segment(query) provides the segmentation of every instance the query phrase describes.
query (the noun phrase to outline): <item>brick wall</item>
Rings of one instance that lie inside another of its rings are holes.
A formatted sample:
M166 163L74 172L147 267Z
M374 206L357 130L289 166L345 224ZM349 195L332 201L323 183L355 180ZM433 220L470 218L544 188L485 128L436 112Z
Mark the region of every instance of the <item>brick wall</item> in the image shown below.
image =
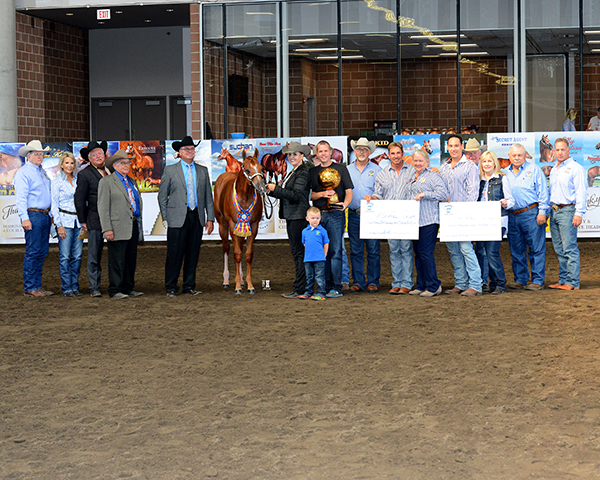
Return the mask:
M88 70L88 40L87 31L39 19L16 12L16 38L18 139L20 143L36 139L46 142L61 142L88 138L90 126Z
M583 86L584 90L583 101L584 110L583 117L585 130L590 119L594 116L598 114L597 110L600 105L600 97L598 94L598 87L600 84L600 56L594 55L589 55L584 57L583 74ZM579 73L580 67L579 61L576 60L574 67L575 71L575 102L574 106L579 110L580 94L580 77ZM579 131L579 115L574 123Z
M408 128L456 127L457 96L456 91L456 61L425 60L406 60L402 62L402 115L403 125ZM344 64L342 73L343 83L342 95L343 133L347 135L359 135L361 131L371 131L373 120L394 120L397 116L397 82L396 63L355 63ZM488 71L494 75L481 74L478 70L478 65L461 64L462 116L462 125L475 124L481 127L480 133L506 131L508 127L507 107L508 99L507 86L496 83L499 75L506 75L506 63L504 59L487 59ZM312 69L302 68L302 84L305 91L315 95L317 104L317 131L319 135L336 135L338 119L337 109L338 71L336 65L314 63ZM306 127L305 116L299 123L304 130L296 135L304 134ZM292 103L291 108L294 113L300 109ZM294 78L294 83L300 82Z

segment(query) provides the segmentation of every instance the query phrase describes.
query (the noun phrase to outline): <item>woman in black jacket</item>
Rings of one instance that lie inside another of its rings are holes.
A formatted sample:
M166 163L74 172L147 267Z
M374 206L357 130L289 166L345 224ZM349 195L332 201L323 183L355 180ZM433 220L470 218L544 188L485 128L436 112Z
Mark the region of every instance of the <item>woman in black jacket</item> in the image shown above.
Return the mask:
M295 298L304 294L306 287L306 276L304 266L304 247L302 243L302 231L308 224L306 220L306 212L309 207L309 191L307 187L309 177L307 168L303 159L311 154L310 147L296 142L292 142L282 149L283 153L287 154L287 158L294 169L285 176L280 186L271 183L266 185L270 196L279 199L279 218L286 220L287 233L295 265L296 276L291 292L283 294L283 298Z

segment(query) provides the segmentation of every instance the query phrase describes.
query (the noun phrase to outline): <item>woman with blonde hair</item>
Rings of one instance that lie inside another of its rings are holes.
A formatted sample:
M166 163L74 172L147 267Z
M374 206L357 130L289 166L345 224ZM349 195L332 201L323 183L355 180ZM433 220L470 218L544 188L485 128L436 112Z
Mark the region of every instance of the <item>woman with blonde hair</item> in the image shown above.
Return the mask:
M561 131L576 131L576 128L574 122L577 116L577 110L574 108L569 108L566 113L565 117L564 117Z
M59 246L59 265L61 280L61 289L64 296L71 297L81 296L79 289L79 277L83 246L83 239L79 238L81 229L81 225L78 220L74 203L74 196L77 184L77 163L73 154L68 152L60 157L58 174L51 184L52 204L51 208L55 226L57 230Z
M485 151L480 158L480 178L479 201L499 201L501 205L502 224L502 236L503 238L508 226L508 216L507 208L512 208L514 205L514 200L511 193L510 185L505 175L501 172L499 162L495 153L491 151ZM500 256L500 249L501 241L483 241L477 243L480 243L489 263L490 291L493 294L503 294L506 290L506 278L503 265ZM487 282L486 278L483 282Z

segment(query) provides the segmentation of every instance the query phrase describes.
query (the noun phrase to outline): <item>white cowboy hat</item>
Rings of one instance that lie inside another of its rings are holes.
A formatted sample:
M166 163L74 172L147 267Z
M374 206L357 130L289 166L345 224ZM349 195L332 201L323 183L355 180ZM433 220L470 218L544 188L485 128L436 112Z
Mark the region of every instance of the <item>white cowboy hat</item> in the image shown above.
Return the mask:
M473 151L477 151L481 149L481 144L475 139L473 138L469 138L466 145L464 151L468 152Z
M32 140L26 145L21 147L18 152L20 156L25 157L28 153L33 152L42 152L49 151L50 147L43 148L41 142L38 140Z
M376 145L374 141L368 141L366 138L362 137L357 141L352 140L351 143L351 147L354 151L357 147L365 147L369 148L370 152L372 153L376 150Z

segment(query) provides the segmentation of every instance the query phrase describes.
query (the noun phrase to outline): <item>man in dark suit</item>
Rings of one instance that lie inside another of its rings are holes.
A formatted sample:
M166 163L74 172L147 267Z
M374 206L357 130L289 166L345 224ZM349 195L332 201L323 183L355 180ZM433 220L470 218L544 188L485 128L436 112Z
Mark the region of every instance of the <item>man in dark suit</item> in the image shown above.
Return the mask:
M134 290L134 283L137 255L137 245L143 236L141 223L142 201L139 191L135 183L128 176L130 168L130 159L122 148L106 160L106 166L115 173L101 179L98 186L98 210L102 231L108 243L109 296L113 299L121 299L144 295Z
M85 160L89 160L89 165L78 172L77 186L74 196L75 206L79 221L88 234L88 247L87 266L90 295L97 298L102 296L100 287L101 277L101 260L103 245L103 237L97 207L98 185L100 179L108 175L105 165L107 146L107 141L100 142L92 141L86 147L81 149L80 156Z
M188 136L181 141L172 142L173 149L178 152L181 162L165 167L159 188L158 199L161 215L167 226L167 248L165 272L165 284L167 296L174 297L178 289L178 279L183 264L183 278L182 293L194 295L202 293L196 289L196 272L203 232L205 225L207 234L211 234L214 227L214 207L211 184L207 168L194 163L195 153L195 146L192 138Z

